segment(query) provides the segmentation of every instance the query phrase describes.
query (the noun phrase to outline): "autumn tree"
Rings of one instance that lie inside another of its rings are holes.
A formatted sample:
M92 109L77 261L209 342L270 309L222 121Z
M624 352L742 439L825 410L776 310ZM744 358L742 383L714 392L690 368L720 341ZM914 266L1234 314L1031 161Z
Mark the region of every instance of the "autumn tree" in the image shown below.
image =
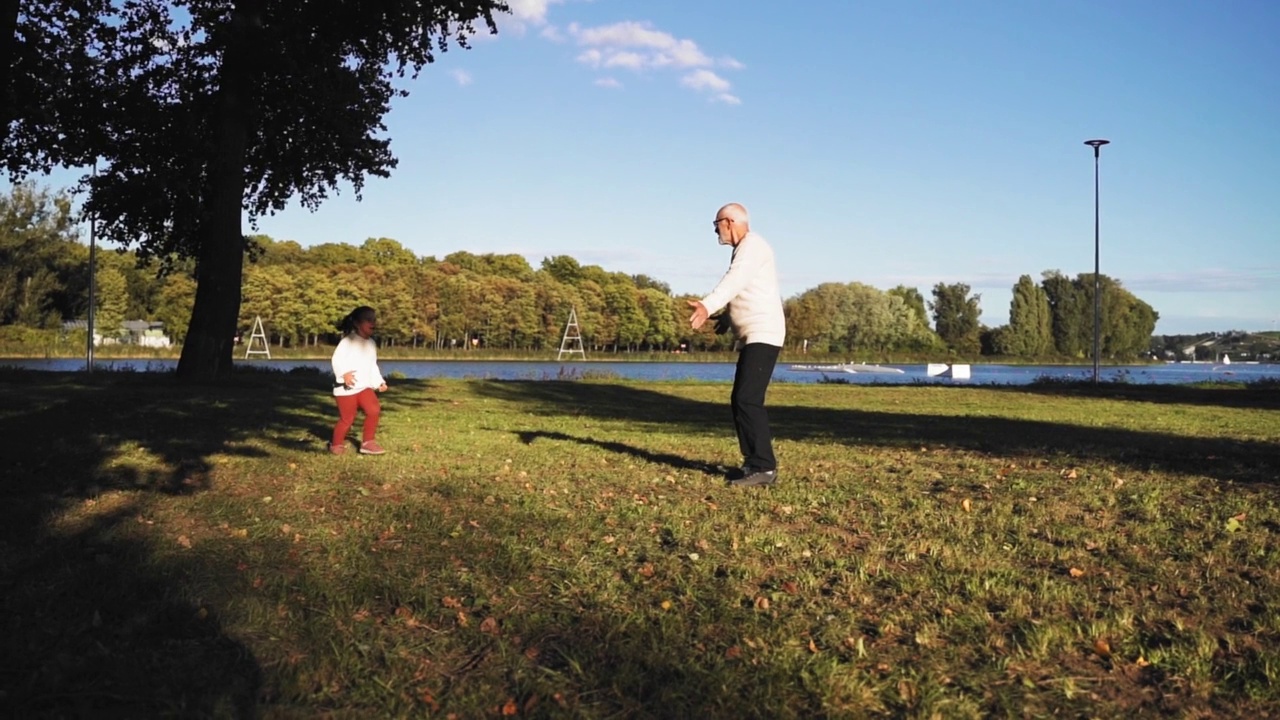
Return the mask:
M153 318L163 324L165 332L176 342L181 343L185 338L185 333L190 321L191 309L194 303L195 281L187 273L174 272L164 277L161 281Z
M582 280L582 268L578 261L570 256L561 255L545 258L541 264L541 269L551 275L556 281L571 285L575 285Z
M104 254L96 269L94 327L96 333L106 338L120 336L123 330L123 324L127 317L129 302L128 286L123 268L123 259L118 256Z

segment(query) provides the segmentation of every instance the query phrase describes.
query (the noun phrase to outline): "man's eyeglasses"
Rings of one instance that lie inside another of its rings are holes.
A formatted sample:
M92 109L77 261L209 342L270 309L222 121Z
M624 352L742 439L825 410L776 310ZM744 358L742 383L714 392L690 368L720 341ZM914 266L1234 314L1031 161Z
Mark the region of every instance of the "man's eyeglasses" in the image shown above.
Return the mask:
M719 218L713 221L713 228L718 229L719 223L724 222L732 222L732 218Z

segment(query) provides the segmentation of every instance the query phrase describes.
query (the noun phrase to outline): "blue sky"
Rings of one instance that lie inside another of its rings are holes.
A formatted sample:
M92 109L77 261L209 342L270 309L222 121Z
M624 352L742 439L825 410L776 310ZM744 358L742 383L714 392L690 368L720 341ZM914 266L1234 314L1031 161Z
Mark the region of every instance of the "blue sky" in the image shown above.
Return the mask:
M390 236L422 256L459 251L524 254L536 268L544 257L566 253L585 263L666 281L676 293L706 294L728 265L728 249L717 245L710 222L721 203L741 201L774 247L786 297L827 281L916 286L927 296L936 282L965 282L980 294L985 324L1007 323L1010 289L1021 274L1092 272L1094 256L1094 161L1084 139L1109 138L1101 158L1101 268L1159 311L1158 334L1234 329L1269 330L1280 327L1280 71L1280 3L1267 0L814 0L792 4L736 0L509 0L513 14L499 18L500 33L444 54L411 83L386 120L400 164L389 180L371 179L358 204L348 191L311 213L296 206L260 222L260 232L309 245Z

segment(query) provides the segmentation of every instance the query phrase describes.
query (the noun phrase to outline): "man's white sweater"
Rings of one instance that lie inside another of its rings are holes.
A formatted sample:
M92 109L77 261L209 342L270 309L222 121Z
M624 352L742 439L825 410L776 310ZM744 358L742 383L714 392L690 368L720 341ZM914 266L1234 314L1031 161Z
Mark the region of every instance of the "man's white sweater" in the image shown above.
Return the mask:
M742 344L759 343L782 347L785 339L785 321L773 250L763 237L753 232L749 232L734 248L730 267L713 291L701 301L710 315L728 304L730 319Z

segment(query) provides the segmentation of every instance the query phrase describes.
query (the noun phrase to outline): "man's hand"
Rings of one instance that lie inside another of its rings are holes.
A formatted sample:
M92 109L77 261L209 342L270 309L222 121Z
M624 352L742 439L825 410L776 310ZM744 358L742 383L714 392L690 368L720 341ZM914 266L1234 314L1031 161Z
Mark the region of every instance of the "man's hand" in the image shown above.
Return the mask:
M705 323L708 318L708 311L701 301L695 300L688 300L688 305L694 308L694 312L690 317L690 324L692 329L697 330Z
M379 392L385 392L387 389L387 385L385 382L381 384L377 390Z
M343 379L344 385L347 389L354 387L355 383L355 371L349 371L343 375Z

